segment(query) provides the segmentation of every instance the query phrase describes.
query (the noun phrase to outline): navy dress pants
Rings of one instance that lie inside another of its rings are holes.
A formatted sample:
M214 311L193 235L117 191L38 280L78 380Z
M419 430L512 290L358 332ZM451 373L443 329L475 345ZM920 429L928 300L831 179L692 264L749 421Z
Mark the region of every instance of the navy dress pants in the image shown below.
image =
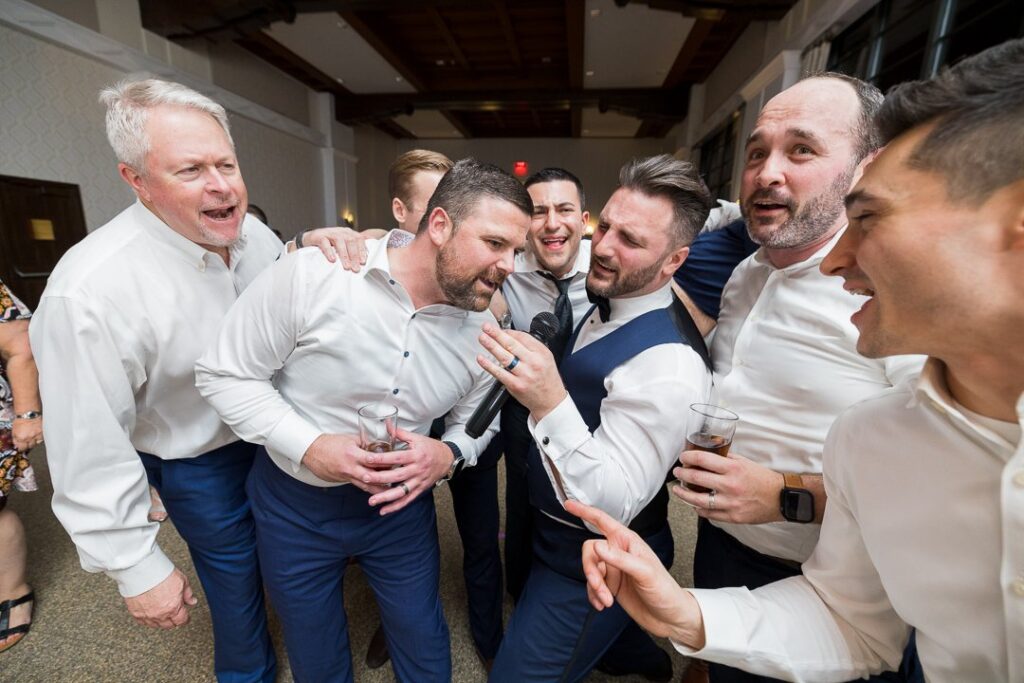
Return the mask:
M500 518L497 495L498 463L502 453L502 440L499 433L491 442L479 458L475 466L463 469L450 483L455 518L463 546L463 573L466 586L470 629L473 640L483 658L492 659L496 654L503 634L503 602L501 558L498 537Z
M211 612L214 635L214 666L219 683L274 682L276 670L276 659L269 637L253 519L244 486L253 463L256 446L239 441L193 458L166 460L144 453L139 453L149 481L159 492L171 520L187 544Z
M704 519L699 519L698 536L694 557L694 585L698 588L715 588L744 586L751 590L782 579L801 575L801 568L795 563L788 563L760 553L741 543L732 536ZM886 672L861 680L898 683L924 683L917 660L913 639L904 654L904 659L899 672ZM731 667L708 662L710 683L773 683L778 680L745 672Z
M439 595L439 550L434 502L430 492L422 495L402 510L382 517L368 502L369 495L354 486L318 487L302 483L279 469L260 448L247 485L256 524L259 555L270 598L282 621L291 670L297 683L340 683L354 680L343 600L343 576L350 559L356 558L377 600L396 680L411 683L448 682L451 678L450 639Z
M528 580L513 613L489 678L490 683L575 682L583 680L629 626L639 630L619 604L601 611L594 610L589 603L581 567L577 576L553 567L543 559L543 553L535 552ZM674 547L670 528L666 527L644 539L666 566L671 565ZM581 564L581 541L565 545L565 558L575 555L576 561L567 564ZM537 518L537 525L561 524ZM633 659L644 655L640 652L632 652Z

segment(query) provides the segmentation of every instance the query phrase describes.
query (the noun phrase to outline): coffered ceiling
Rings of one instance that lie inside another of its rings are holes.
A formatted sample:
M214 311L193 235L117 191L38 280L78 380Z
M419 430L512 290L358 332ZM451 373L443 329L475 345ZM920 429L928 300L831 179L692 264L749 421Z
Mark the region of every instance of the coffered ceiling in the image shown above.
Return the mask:
M337 120L347 124L370 123L397 137L661 137L685 116L690 86L706 79L751 21L779 20L796 0L304 0L140 0L144 27L186 45L199 41L234 41L315 90L335 93Z

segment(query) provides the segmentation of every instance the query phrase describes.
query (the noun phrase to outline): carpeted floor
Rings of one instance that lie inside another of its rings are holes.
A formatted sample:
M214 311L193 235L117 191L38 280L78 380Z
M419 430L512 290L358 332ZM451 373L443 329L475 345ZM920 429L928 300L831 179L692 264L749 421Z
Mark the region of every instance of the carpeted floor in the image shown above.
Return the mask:
M82 571L72 544L50 510L51 489L44 454L40 448L31 455L42 487L37 493L13 495L9 505L21 515L27 529L29 541L29 579L37 595L36 611L31 633L15 647L0 655L0 683L148 682L169 683L212 681L212 634L209 613L202 598L187 627L159 633L136 625L128 615L112 580ZM448 490L443 486L436 495L442 553L442 593L452 638L453 679L458 683L484 681L486 676L475 655L468 629L465 591L461 573L461 546L454 522ZM366 670L362 660L369 639L378 622L376 603L358 570L346 574L346 602L357 681L372 683L395 680L390 665L374 671ZM676 560L673 572L682 585L691 585L691 565L696 518L691 509L674 498L670 508L676 540ZM175 563L186 571L193 587L200 590L184 544L170 522L163 523L159 543ZM279 647L280 683L292 681L284 652ZM588 680L639 683L640 677L611 678L595 672ZM672 651L677 676L684 670L687 660ZM272 633L277 643L281 642L279 625L271 614ZM506 602L506 620L512 605Z

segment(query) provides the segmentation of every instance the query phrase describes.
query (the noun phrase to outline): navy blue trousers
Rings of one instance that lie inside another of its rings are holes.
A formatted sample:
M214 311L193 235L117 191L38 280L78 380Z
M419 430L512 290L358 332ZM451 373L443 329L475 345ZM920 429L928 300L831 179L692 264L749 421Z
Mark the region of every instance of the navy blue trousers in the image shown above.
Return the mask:
M214 634L214 666L217 679L222 683L262 682L273 683L276 671L276 658L269 638L253 519L244 486L253 463L256 446L240 441L193 458L164 460L152 455L139 453L150 483L159 491L170 518L187 545L210 608Z
M466 586L470 629L473 640L481 655L488 659L495 658L503 633L503 602L501 557L498 538L500 519L497 495L497 465L502 453L502 440L499 433L491 442L479 458L476 465L465 469L450 482L455 518L463 546L463 573Z
M426 493L398 512L383 516L368 503L368 494L351 485L332 487L312 487L281 471L261 448L247 483L256 523L259 554L270 598L282 621L290 664L296 683L332 683L353 681L350 649L343 600L343 576L350 559L356 558L378 602L392 664L398 681L420 683L451 680L450 639L439 595L439 547L432 495Z
M557 570L544 560L543 552L535 552L528 580L513 613L489 679L490 683L574 682L583 680L629 626L642 634L619 604L601 611L594 610L587 599L586 584L582 577L581 559L571 564L580 564L578 576ZM666 567L671 565L674 547L670 528L666 527L645 539ZM581 558L581 542L565 546L565 557ZM644 656L642 652L631 652L633 659ZM538 524L549 524L538 518ZM641 642L629 637L628 642Z
M744 586L751 590L785 578L802 575L798 565L786 563L760 553L741 543L732 536L704 519L699 519L698 536L694 557L694 585L698 588L715 588ZM899 672L887 672L862 680L897 683L924 683L917 660L913 638L906 651ZM708 662L710 683L773 683L778 680L745 672L731 667Z

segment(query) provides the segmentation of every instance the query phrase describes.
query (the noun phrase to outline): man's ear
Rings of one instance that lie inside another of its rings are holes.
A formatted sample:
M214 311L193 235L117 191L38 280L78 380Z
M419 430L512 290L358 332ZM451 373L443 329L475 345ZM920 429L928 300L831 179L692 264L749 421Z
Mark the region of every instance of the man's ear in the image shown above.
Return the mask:
M673 251L666 260L662 268L662 273L665 274L673 275L684 262L688 256L690 250L690 246L684 246Z
M1009 240L1010 248L1019 252L1024 251L1024 181L1018 181L1009 187L1011 207L1011 220L1009 223Z
M589 211L583 211L581 215L584 228L584 234L587 228L590 216Z
M398 198L396 197L392 199L392 211L394 219L400 225L404 227L407 215L407 210L403 202ZM415 228L411 231L415 233Z
M122 178L142 200L150 201L150 195L143 176L133 168L123 163L119 163L118 166L119 173Z
M850 189L856 186L862 177L866 168L882 151L884 147L883 147L868 153L856 166L850 185Z
M442 207L435 207L428 217L427 224L428 231L431 242L438 248L442 247L450 238L452 233L453 223L450 217Z

